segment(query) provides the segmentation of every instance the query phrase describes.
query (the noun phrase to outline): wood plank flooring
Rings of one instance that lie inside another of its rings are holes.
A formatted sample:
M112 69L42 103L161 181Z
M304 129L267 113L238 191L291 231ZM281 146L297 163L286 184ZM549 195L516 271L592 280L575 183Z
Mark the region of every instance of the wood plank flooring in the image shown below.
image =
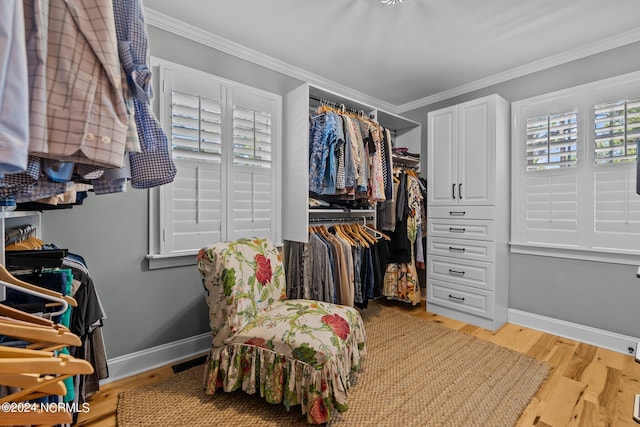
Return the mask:
M506 324L495 333L478 327L425 311L423 302L420 306L412 307L389 301L377 302L430 321L437 322L460 331L531 356L548 363L552 368L550 375L518 420L517 427L535 426L540 427L578 426L591 427L640 427L632 418L632 407L635 394L640 394L640 363L630 356L512 324ZM99 393L90 399L90 412L80 415L77 426L105 427L117 425L115 415L118 394L123 391L156 381L174 375L170 365L122 380L104 385Z

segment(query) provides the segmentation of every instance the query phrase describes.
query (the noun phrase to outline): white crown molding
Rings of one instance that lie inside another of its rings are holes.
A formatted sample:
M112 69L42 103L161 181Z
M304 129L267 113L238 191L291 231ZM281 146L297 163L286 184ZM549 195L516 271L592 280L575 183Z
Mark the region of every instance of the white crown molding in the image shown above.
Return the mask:
M145 19L147 24L202 44L209 47L248 61L272 70L308 83L319 86L367 104L373 107L393 113L397 113L397 106L335 82L313 73L286 63L237 43L201 29L149 8L145 7Z
M558 54L482 79L463 85L401 105L396 106L398 114L406 112L438 102L507 81L583 58L632 43L640 41L640 28L638 28L579 48Z

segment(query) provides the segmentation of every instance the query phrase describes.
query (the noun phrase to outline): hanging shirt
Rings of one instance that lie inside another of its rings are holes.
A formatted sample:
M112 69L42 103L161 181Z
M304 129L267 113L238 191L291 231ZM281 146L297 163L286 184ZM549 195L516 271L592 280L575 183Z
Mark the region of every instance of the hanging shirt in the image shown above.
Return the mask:
M133 100L135 121L140 144L141 152L133 152L129 153L131 172L131 183L133 188L150 188L173 182L177 171L169 150L167 137L151 109L150 102L152 97L151 76L148 55L148 39L141 0L113 0L113 6L120 61L125 72Z
M24 171L27 165L29 133L28 88L28 79L24 22L23 5L22 0L1 0L0 5L0 178L7 173L13 173Z
M47 59L48 153L31 152L39 156L69 162L85 163L105 167L122 167L128 119L122 93L122 86L112 5L109 0L96 0L89 5L77 0L51 2L49 9Z

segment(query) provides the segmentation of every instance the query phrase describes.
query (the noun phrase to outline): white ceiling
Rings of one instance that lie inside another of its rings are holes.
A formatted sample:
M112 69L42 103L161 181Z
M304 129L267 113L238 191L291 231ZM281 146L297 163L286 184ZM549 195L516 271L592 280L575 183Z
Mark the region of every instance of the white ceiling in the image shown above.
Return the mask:
M398 107L419 106L420 102L443 93L454 93L468 87L478 88L601 51L640 40L640 0L432 0L405 0L402 4L390 6L371 0L144 0L146 9L188 24L299 69L304 70Z

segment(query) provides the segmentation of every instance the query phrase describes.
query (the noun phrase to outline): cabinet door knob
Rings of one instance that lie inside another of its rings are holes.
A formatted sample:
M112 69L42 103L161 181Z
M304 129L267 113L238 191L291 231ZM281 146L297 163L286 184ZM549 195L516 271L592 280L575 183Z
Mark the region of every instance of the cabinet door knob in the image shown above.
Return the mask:
M455 184L452 184L452 198L454 199L456 198L455 193Z
M459 199L462 199L461 188L462 188L462 184L460 182L458 185L458 195Z

